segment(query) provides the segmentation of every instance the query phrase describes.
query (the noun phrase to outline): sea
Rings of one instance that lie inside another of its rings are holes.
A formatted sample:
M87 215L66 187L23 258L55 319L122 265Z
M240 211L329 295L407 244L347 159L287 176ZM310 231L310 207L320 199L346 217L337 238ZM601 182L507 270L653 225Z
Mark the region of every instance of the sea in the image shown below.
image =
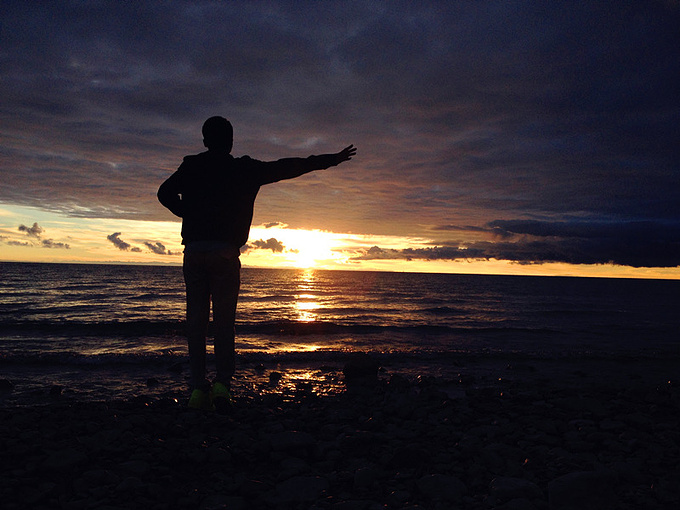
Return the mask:
M436 274L295 269L264 269L243 267L236 328L237 369L235 391L264 392L279 376L292 382L291 391L340 391L342 366L349 353L364 352L378 359L383 375L456 377L466 359L528 360L583 359L680 359L680 281L665 280ZM173 398L186 392L189 367L185 336L185 295L181 266L151 266L26 263L0 262L0 405L19 405L63 399L94 400L138 398L147 394ZM212 360L212 344L208 341L209 368Z

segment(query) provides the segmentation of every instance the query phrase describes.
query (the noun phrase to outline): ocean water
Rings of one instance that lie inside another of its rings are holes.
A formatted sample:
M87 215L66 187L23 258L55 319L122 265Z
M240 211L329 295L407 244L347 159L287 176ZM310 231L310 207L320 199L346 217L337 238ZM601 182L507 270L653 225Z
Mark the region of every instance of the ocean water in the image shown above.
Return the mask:
M680 357L680 281L504 276L490 276L243 268L237 322L238 380L242 387L262 383L263 370L278 369L297 377L297 383L306 378L334 378L348 351L370 352L394 371L442 375L455 370L461 357L583 358L612 357L627 359ZM7 263L0 263L0 379L11 380L14 390L3 392L3 401L10 404L46 396L52 387L63 388L62 395L84 398L131 397L144 391L171 394L185 389L187 352L184 337L184 291L181 267Z

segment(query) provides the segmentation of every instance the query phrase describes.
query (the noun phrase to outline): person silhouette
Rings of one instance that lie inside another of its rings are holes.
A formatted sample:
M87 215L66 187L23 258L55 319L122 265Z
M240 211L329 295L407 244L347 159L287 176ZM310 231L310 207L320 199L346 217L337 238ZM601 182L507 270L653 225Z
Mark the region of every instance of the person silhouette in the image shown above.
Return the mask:
M338 165L351 159L357 152L352 144L338 152L302 158L287 158L266 162L244 156L236 158L231 155L233 144L233 127L225 117L215 116L207 119L202 127L203 143L208 150L198 154L186 156L177 170L159 186L157 196L161 204L182 219L181 235L184 246L183 270L186 292L186 315L188 348L190 361L190 389L189 408L206 410L227 409L232 405L231 381L235 371L235 324L237 303L240 285L240 248L247 242L252 221L255 200L261 186ZM216 375L212 385L206 378L206 342L211 302L213 314L215 363Z

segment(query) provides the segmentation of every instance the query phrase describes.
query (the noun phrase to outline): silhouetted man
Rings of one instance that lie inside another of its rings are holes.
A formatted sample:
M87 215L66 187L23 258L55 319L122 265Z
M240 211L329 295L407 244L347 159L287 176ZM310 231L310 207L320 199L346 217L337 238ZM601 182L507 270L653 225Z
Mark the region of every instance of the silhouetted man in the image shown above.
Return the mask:
M206 120L202 128L204 143L208 150L196 155L187 156L176 172L161 185L158 191L158 200L174 214L182 218L182 242L185 246L183 269L186 287L188 341L191 375L189 408L212 409L231 406L230 383L235 370L234 327L240 280L240 249L248 240L256 196L262 185L297 177L309 172L334 166L351 159L357 150L351 145L337 153L303 158L290 158L269 162L258 161L247 156L235 158L230 154L233 143L233 128L229 121L217 115ZM212 386L206 379L206 337L212 299L216 377Z

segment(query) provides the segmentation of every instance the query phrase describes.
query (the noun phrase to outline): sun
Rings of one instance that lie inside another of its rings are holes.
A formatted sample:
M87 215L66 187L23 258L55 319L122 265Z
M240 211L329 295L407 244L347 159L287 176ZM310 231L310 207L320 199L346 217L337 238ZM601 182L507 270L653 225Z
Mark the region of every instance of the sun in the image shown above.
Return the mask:
M290 261L294 266L302 269L313 268L317 267L327 261L334 258L334 254L333 249L337 244L334 239L325 232L317 231L298 230L294 231L297 238L289 241L290 245L295 251L290 253Z
M340 250L344 243L345 235L321 230L316 230L281 228L276 227L264 229L260 227L256 227L251 230L251 237L255 239L275 238L282 247L282 251L270 254L260 250L256 253L249 254L253 263L264 263L270 267L292 267L302 269L318 269L336 267L340 264L346 263L347 257Z

